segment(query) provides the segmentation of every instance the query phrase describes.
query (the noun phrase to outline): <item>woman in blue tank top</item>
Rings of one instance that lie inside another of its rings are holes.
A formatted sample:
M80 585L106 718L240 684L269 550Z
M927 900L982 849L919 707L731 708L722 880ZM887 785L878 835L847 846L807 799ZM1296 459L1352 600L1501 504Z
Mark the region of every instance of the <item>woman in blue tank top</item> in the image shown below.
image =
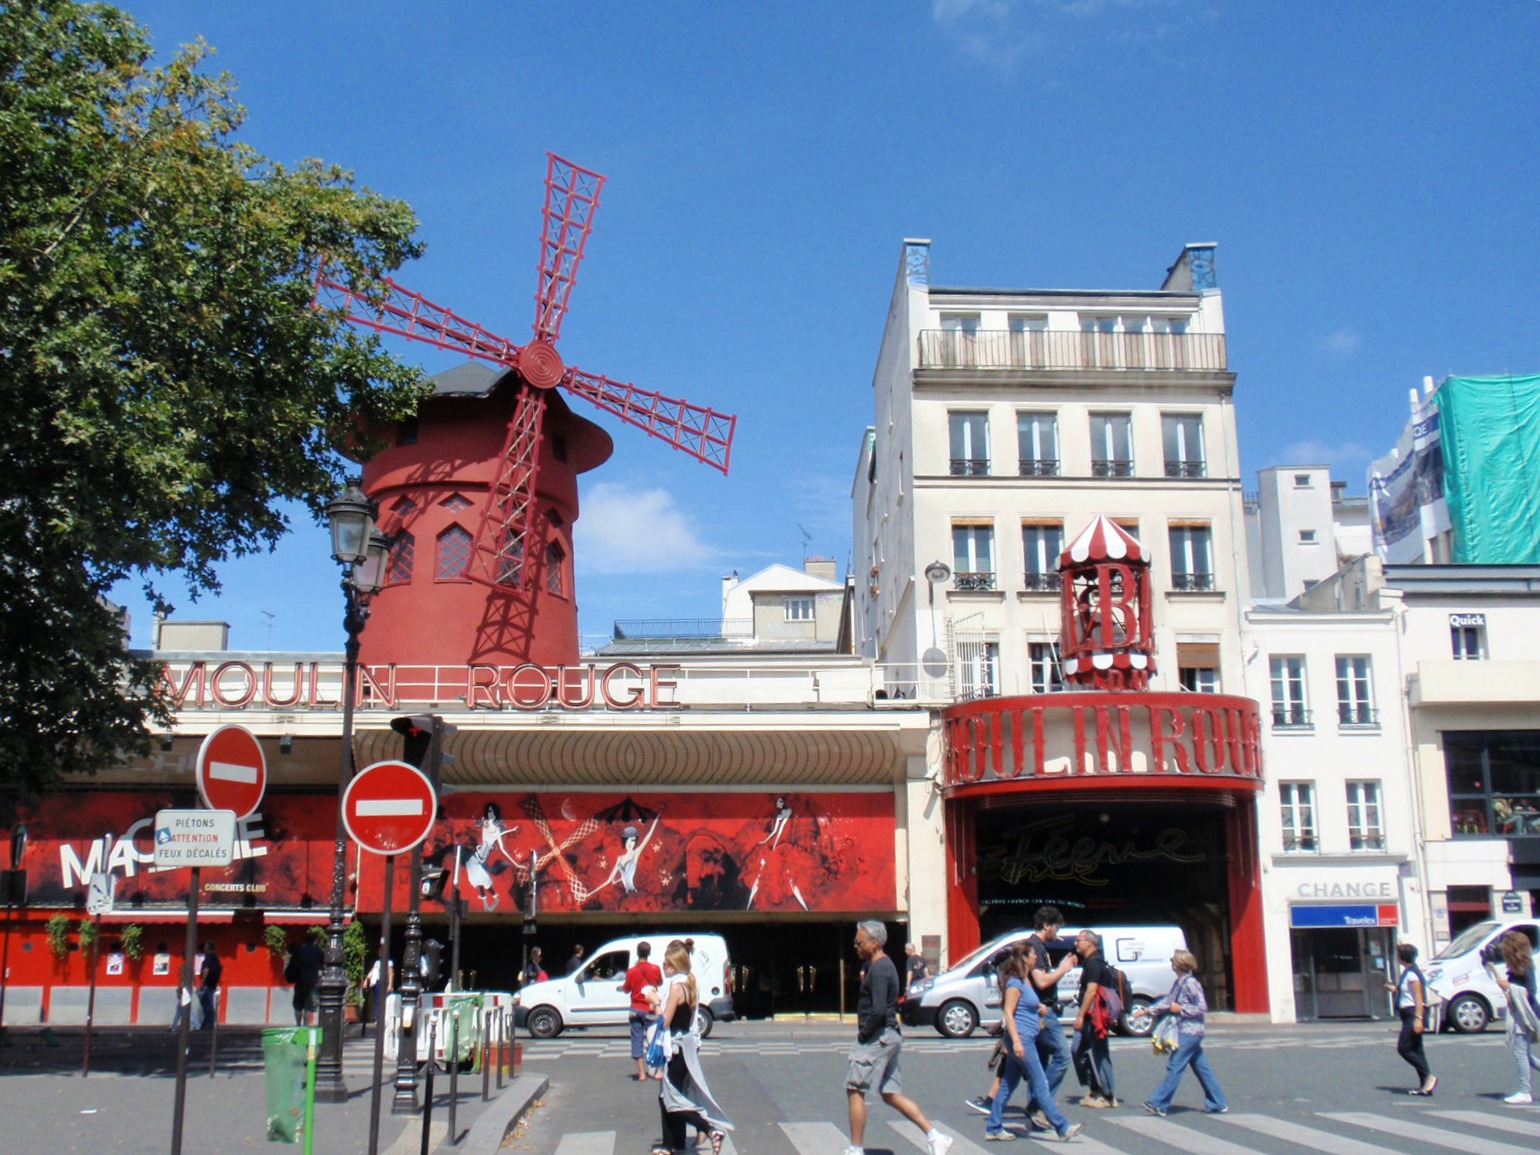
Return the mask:
M1035 953L1029 949L1026 954L1010 953L999 962L997 973L1005 985L1003 1012L1007 1044L1000 1088L993 1100L986 1125L986 1140L1003 1141L1017 1138L1016 1133L1003 1129L1004 1107L1024 1075L1034 1098L1061 1140L1068 1141L1083 1130L1083 1124L1071 1124L1056 1105L1037 1051L1036 1040L1040 1030L1041 1000L1026 978L1034 964Z

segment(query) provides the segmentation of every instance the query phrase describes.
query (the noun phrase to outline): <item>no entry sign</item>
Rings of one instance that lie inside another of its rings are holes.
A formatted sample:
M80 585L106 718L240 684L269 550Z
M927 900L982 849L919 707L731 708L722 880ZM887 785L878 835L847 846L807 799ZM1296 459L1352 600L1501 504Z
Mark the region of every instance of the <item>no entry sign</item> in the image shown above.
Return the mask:
M400 761L385 761L372 764L359 772L346 787L342 802L343 820L348 833L363 849L382 855L391 855L410 850L426 838L436 818L436 799L429 780L415 767Z
M265 757L257 738L248 730L238 725L228 725L215 730L206 737L199 750L196 765L197 788L204 805L211 809L234 811L237 820L247 817L257 809L264 795L267 775Z

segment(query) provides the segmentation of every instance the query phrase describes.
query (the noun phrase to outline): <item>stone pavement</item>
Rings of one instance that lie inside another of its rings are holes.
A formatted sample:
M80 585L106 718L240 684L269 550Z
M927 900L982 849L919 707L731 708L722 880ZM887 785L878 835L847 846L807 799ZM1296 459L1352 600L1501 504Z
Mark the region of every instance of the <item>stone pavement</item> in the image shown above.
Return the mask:
M162 1155L170 1151L175 1098L176 1036L164 1028L105 1028L93 1032L90 1075L82 1076L84 1028L11 1028L0 1051L0 1153L45 1152L49 1155ZM190 1049L182 1144L183 1155L226 1155L238 1151L300 1149L267 1142L265 1085L260 1030L221 1029L210 1075L211 1037L206 1031L194 1034ZM390 1115L393 1069L386 1063L377 1149L381 1155L416 1155L421 1151L490 1154L549 1085L542 1075L505 1076L501 1092L494 1072L488 1082L489 1101L482 1101L482 1073L461 1073L455 1107L455 1141L447 1134L450 1076L440 1071L434 1081L434 1104L428 1146L422 1147L422 1118ZM316 1103L313 1151L318 1155L362 1155L368 1151L374 1040L350 1034L344 1045L344 1077L351 1096L345 1104Z

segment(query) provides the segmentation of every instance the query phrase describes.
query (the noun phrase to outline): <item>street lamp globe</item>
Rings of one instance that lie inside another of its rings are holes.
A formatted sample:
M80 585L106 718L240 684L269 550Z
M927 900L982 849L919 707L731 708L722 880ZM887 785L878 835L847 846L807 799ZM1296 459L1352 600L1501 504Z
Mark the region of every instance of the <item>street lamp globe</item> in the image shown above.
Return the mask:
M378 593L384 585L391 547L391 538L376 530L370 533L364 558L353 566L350 582L361 596L370 597Z
M345 568L356 565L366 560L371 536L374 530L374 504L354 483L350 484L327 504L326 511L331 533L333 558Z

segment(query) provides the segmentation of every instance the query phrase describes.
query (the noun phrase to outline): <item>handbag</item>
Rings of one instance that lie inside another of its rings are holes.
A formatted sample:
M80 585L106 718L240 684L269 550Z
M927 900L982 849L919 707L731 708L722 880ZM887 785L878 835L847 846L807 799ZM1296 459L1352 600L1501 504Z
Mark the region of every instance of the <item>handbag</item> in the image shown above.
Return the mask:
M644 1054L644 1061L647 1067L654 1069L661 1069L666 1065L667 1061L666 1031L660 1018L649 1029L648 1040Z
M1177 1015L1168 1012L1158 1020L1152 1032L1152 1046L1155 1054L1160 1055L1177 1051L1179 1044L1179 1020Z

